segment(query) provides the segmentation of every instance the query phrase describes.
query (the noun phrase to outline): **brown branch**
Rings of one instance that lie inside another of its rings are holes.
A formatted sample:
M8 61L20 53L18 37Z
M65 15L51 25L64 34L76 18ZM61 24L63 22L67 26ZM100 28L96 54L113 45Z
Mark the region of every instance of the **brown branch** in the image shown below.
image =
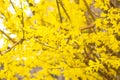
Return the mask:
M95 18L93 14L86 1L87 0L83 0L84 3L89 13L94 21L95 21Z
M23 29L25 25L24 24L24 20L23 7L22 3L21 1L21 6L22 14L21 12L22 16L21 14L22 18L21 22L22 24L22 31L23 35L22 39L24 40L25 36L24 35L25 32L24 29Z
M10 0L10 2L12 6L16 13L16 11L15 7L12 1Z
M5 16L3 12L0 11L0 15L4 16L4 18L1 19L4 19L5 18L6 21L8 21L7 17Z
M22 29L23 35L23 40L24 38L24 32L25 34L23 27L24 29L24 20L23 11L22 14L22 27L23 25Z
M22 41L24 40L19 40L21 41L16 42L13 46L6 50L2 52L0 52L1 56L2 55L10 51L17 45Z
M94 28L95 24L93 23L85 27L79 29L82 31L88 29Z
M30 1L28 0L25 1L27 2L29 7L34 7L34 4L30 3ZM33 16L35 13L34 9L33 11L31 10Z
M60 10L59 1L57 0L56 1L57 6L60 19L60 23L62 23L62 18Z
M0 29L0 32L3 34L10 40L14 43L16 43L16 41L15 41L8 35L3 31Z
M79 4L81 2L78 0L74 0L76 4Z
M70 21L71 21L70 16L68 14L61 1L60 0L60 4L64 11L66 15L69 20Z
M48 47L52 49L57 49L53 47L45 44L46 43L43 43L36 39L36 43L37 42L42 45Z

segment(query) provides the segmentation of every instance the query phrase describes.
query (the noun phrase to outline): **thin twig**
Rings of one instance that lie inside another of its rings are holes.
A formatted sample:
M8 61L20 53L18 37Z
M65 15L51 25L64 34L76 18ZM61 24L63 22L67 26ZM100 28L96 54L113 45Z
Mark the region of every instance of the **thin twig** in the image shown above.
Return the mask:
M23 35L23 40L24 38L24 28L23 30L24 26L24 22L23 11L22 13L22 25L23 25L22 29Z
M16 11L15 7L12 1L10 0L10 2L12 6L16 13Z
M12 50L15 46L19 44L22 40L21 40L17 42L13 45L13 46L3 52L0 53L2 55Z
M57 0L56 1L57 6L60 19L60 23L62 23L62 18L60 10L59 1Z
M24 41L24 28L23 30L24 26L24 19L23 8L22 1L21 3L22 15L21 14L22 18L22 21L21 19L22 25L22 26L23 38L22 38Z
M16 43L16 41L15 41L8 35L3 31L0 29L0 32L3 34L10 40L14 43Z
M69 20L70 21L71 21L70 16L68 14L61 1L60 0L60 4L64 11L66 15Z
M81 31L88 29L90 29L94 27L96 25L93 23L85 27L80 28Z
M89 13L94 21L95 21L95 18L93 14L92 13L92 12L87 3L86 0L83 0L84 3Z
M28 1L30 0L26 0L26 2L27 2L29 7L33 7L35 6ZM35 13L36 12L31 10L33 16L35 14Z
M43 43L38 40L35 41L42 45L53 49L57 49L53 47L45 44L46 43Z
M1 19L4 19L4 17L7 22L8 20L6 16L5 16L3 12L0 11L0 17L2 14L3 18Z

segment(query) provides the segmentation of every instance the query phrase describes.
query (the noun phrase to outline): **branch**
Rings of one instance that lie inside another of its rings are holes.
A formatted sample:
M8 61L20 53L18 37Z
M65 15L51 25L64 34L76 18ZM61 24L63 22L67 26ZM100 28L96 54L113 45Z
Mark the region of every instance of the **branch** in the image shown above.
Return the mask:
M23 30L24 26L24 19L23 8L22 2L21 1L21 5L22 13L22 18L21 23L22 21L22 26L23 38L22 38L24 41L24 28Z
M8 21L7 17L4 15L4 13L0 11L0 17L1 15L4 16L3 20L5 18L6 21Z
M45 44L46 43L43 43L36 39L36 43L37 42L42 45L48 47L52 49L57 49L53 47Z
M56 1L57 6L60 19L60 23L62 23L62 17L60 11L59 1L57 0Z
M23 30L24 26L24 20L23 11L22 13L22 27L23 25L22 29L23 35L23 40L24 38L24 28Z
M3 31L0 29L0 32L3 34L10 40L14 43L16 43L16 41L15 41L8 35Z
M6 50L2 52L0 52L1 56L2 55L10 51L17 45L24 40L19 40L21 41L16 42L13 46Z
M12 1L10 0L10 2L12 6L16 13L15 7Z
M35 6L28 1L30 0L26 0L26 2L27 2L29 7L33 7ZM32 11L31 9L31 11L34 16L35 12L34 10Z
M91 24L85 27L79 29L82 31L84 30L93 28L95 25L94 23Z
M83 0L84 3L87 9L91 16L94 21L95 21L95 18L93 14L92 13L92 12L87 3L86 0Z
M70 22L71 20L67 12L62 3L61 1L60 4L64 11L66 15L69 20Z

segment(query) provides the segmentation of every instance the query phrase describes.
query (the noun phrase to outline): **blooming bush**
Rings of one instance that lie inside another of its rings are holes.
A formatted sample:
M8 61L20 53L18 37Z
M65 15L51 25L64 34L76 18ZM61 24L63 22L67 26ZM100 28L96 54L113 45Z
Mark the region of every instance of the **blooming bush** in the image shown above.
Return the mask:
M119 1L115 0L57 0L40 0L40 2L36 2L33 0L18 0L19 4L12 0L1 0L0 5L0 18L6 30L0 29L0 38L4 40L4 45L0 49L0 80L119 80L120 78L120 20L120 10L119 5L117 6L114 2L120 3ZM17 37L11 38L11 34L17 35L15 36Z

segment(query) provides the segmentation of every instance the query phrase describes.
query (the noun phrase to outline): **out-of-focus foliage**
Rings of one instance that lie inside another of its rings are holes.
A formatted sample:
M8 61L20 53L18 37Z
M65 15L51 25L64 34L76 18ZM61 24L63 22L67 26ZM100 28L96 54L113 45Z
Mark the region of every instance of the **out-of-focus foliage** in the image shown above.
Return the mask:
M7 34L4 30L0 30L1 31L0 36L1 39L4 39L4 45L0 49L0 80L58 80L120 80L120 10L119 6L117 6L120 2L119 0L79 0L40 0L39 4L32 0L20 0L18 5L12 0L0 0L0 19L2 19L4 25L8 32ZM12 34L16 35L15 39L10 37L11 33ZM10 6L11 8L13 11L10 10ZM118 3L116 5L115 1Z

